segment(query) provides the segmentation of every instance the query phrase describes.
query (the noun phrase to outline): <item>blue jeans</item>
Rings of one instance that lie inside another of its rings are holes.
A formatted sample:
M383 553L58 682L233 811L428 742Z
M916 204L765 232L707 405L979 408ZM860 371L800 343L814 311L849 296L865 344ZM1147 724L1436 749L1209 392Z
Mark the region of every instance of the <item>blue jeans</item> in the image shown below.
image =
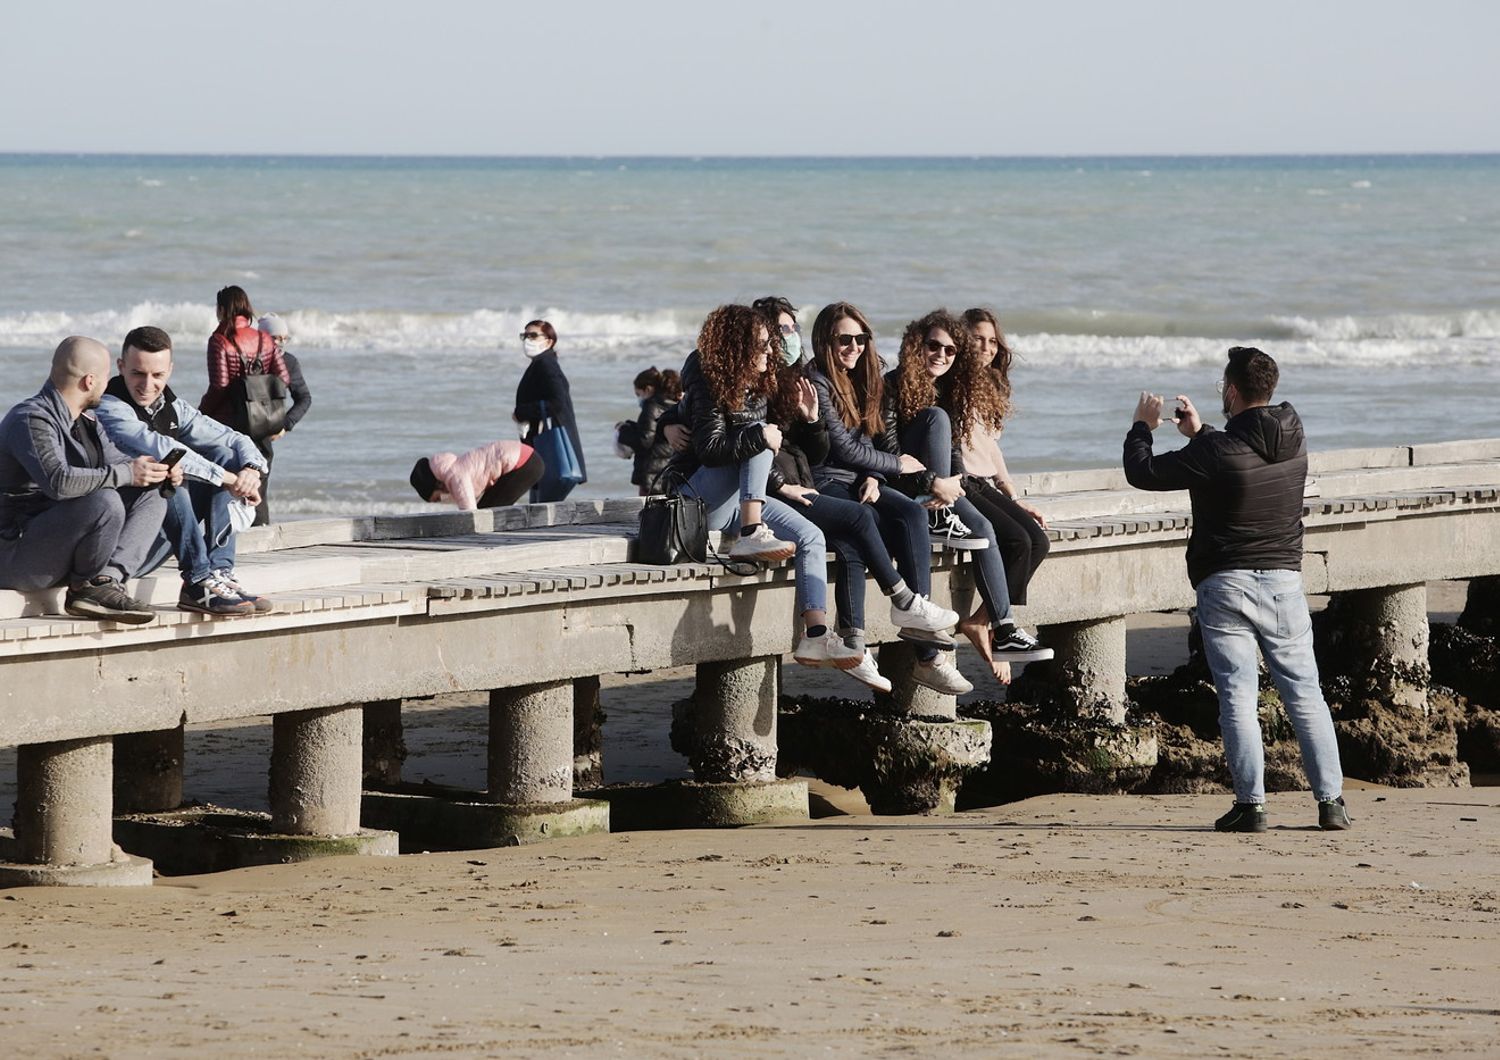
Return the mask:
M785 502L765 496L767 480L774 456L768 449L736 465L700 466L682 488L682 496L702 498L705 502L709 529L732 533L739 528L739 504L743 501L762 501L762 521L778 539L796 543L798 547L794 562L798 611L826 610L827 593L826 544L822 532Z
M182 578L187 583L198 583L207 578L211 572L232 570L236 552L235 535L229 519L229 507L234 498L226 489L197 480L186 480L167 502L167 512L161 531L142 568L143 574L156 569L171 555L176 557Z
M1237 803L1264 803L1264 755L1258 715L1258 670L1256 648L1260 648L1296 734L1306 772L1317 800L1337 798L1342 791L1342 771L1331 715L1322 694L1314 654L1311 621L1299 571L1282 570L1230 570L1211 575L1197 585L1198 616L1206 657L1219 698L1221 730Z

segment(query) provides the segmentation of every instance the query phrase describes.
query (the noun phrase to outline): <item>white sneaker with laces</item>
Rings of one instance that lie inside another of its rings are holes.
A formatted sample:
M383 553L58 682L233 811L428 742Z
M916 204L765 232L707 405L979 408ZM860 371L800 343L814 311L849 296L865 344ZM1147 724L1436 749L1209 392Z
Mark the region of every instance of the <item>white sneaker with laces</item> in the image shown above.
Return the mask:
M777 538L768 526L763 523L748 535L742 533L730 548L729 557L735 560L745 560L761 562L775 562L788 559L796 553L796 543L784 541Z
M829 667L845 670L855 669L865 657L865 653L858 649L849 648L837 634L831 631L819 637L810 637L804 633L794 653L796 663L814 668Z
M913 667L912 678L915 683L944 694L955 695L965 694L973 690L973 685L950 663L940 654L929 666L918 662Z
M898 607L893 598L891 602L890 613L892 624L902 629L920 630L930 632L940 632L951 628L960 620L957 613L939 606L920 594L915 594L911 604L905 609Z
M892 683L879 672L874 657L867 650L859 664L843 672L876 691L888 693L892 690Z

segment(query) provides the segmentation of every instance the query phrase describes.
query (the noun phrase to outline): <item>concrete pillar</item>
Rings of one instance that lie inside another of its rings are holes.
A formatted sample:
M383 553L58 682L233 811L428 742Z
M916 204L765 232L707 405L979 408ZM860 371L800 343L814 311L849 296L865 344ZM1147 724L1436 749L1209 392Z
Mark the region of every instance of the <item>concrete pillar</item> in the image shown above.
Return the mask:
M1426 584L1420 583L1334 593L1322 620L1327 633L1320 652L1321 676L1325 686L1335 682L1348 689L1354 699L1366 698L1425 714L1427 710L1427 691L1431 678L1428 658L1429 636Z
M397 699L366 702L363 707L363 782L366 787L377 787L400 784L402 775L402 766L407 756L401 713L402 701Z
M114 808L116 813L158 813L176 810L181 806L183 794L184 728L181 724L171 729L114 736Z
M765 656L748 659L698 664L694 697L693 726L695 733L688 755L697 779L703 782L767 782L776 780L778 684L776 656Z
M1046 666L1044 679L1050 683L1054 701L1062 714L1118 725L1124 724L1126 716L1126 620L1122 617L1047 626L1038 632L1039 640L1055 650L1055 658Z
M596 788L603 785L602 756L602 726L605 716L601 703L599 676L576 678L573 682L573 786L575 790Z
M17 755L17 795L14 819L15 859L22 863L61 866L99 866L112 860L112 778L113 740L107 737L20 746Z
M497 804L516 805L571 802L573 789L573 733L574 690L571 680L492 690L490 694L490 725L488 778L488 797Z
M953 720L957 717L956 697L935 691L912 681L912 674L917 662L917 646L902 640L894 640L878 646L877 665L879 672L893 683L890 694L876 693L876 702L883 708L915 718ZM954 661L952 653L947 653L947 660L951 665Z
M270 798L273 831L286 835L348 836L360 831L363 708L356 706L301 711L274 715L270 777Z

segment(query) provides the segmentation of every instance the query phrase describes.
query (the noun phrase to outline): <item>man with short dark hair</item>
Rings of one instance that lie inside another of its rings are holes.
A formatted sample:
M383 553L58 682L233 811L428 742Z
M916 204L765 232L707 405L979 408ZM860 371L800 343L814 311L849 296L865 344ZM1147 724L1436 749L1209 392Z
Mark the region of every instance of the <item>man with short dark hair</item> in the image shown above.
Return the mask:
M166 504L157 487L177 474L152 457L142 455L132 460L117 449L89 413L98 407L108 379L108 350L94 339L75 336L65 339L54 351L50 376L38 394L13 407L0 423L0 588L35 590L66 584L65 609L69 614L133 624L150 623L156 612L124 590L125 581L139 572L164 519Z
M1290 403L1269 406L1280 376L1275 360L1254 347L1232 347L1219 387L1226 423L1222 432L1204 424L1188 397L1177 395L1176 423L1190 443L1176 452L1152 456L1152 431L1161 423L1163 397L1142 392L1124 447L1124 473L1133 487L1149 490L1190 490L1194 525L1186 552L1189 575L1198 597L1197 617L1220 705L1220 722L1236 800L1232 810L1215 822L1218 831L1257 832L1265 831L1264 754L1258 715L1258 645L1295 730L1323 829L1346 829L1351 823L1342 796L1342 773L1331 715L1322 695L1314 655L1310 616L1300 575L1303 549L1302 502L1307 471L1306 446L1302 423Z
M119 374L109 381L98 409L99 420L119 449L163 461L175 448L184 450L179 465L188 482L171 494L162 532L143 569L151 570L175 554L183 584L178 603L181 609L219 616L271 610L271 602L246 592L234 575L235 529L232 512L238 500L248 526L266 465L251 439L223 425L177 397L168 384L173 368L171 338L158 327L139 327L126 334L118 364Z

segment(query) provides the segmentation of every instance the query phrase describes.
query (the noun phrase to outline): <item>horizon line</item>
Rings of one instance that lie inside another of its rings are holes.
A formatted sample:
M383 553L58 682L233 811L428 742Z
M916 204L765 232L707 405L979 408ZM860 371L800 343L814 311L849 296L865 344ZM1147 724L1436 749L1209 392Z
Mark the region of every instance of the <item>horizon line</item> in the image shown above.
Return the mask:
M0 149L0 158L154 158L374 160L556 161L561 160L633 161L1035 161L1161 159L1175 160L1380 158L1385 159L1444 157L1465 158L1500 157L1500 149L1450 150L1425 151L1417 150L1345 151L1323 152L1148 152L973 154L817 154L797 153L775 154L722 154L698 152L626 154L580 152L570 153L520 153L498 154L475 153L307 152L185 151L103 151L60 149L36 150Z

